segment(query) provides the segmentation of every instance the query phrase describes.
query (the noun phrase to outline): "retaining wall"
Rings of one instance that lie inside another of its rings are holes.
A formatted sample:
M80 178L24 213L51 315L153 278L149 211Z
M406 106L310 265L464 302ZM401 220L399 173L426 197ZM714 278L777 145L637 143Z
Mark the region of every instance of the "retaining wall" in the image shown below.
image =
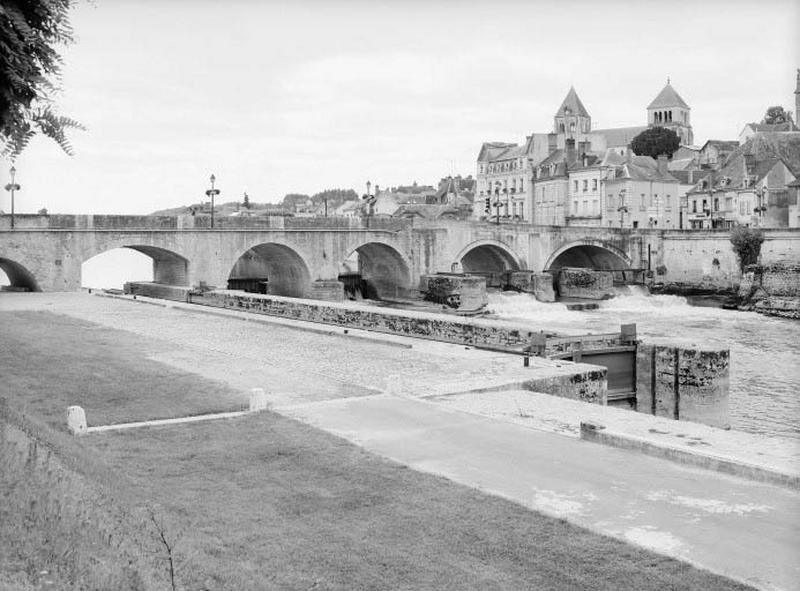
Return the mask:
M530 344L538 332L531 327L502 322L412 311L408 311L362 306L355 304L310 300L258 294L248 294L236 291L216 290L198 294L192 292L189 296L189 301L194 304L243 311L292 319L408 336L479 347L519 350ZM145 296L149 284L139 284L138 292Z

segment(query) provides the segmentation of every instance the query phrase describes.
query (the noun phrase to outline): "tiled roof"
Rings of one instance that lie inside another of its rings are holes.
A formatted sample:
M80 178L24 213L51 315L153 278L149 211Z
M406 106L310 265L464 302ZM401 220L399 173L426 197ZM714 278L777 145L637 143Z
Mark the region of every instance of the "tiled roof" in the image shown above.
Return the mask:
M576 116L590 117L587 111L578 96L573 85L570 89L556 113L556 117L564 116L566 107L570 109L570 115Z
M618 166L615 175L615 179L624 179L650 181L677 181L677 179L668 172L664 174L659 172L657 162L652 158L648 156L633 156L630 161Z
M646 126L635 126L633 127L624 127L592 130L591 134L596 134L603 135L606 140L607 147L621 147L628 146L634 137L649 128Z
M537 181L545 180L551 178L563 176L566 176L567 172L565 157L565 151L561 149L557 149L537 164L534 168L542 167L542 177L534 179ZM555 163L556 167L553 175L550 175L550 165Z
M648 105L647 109L652 109L678 107L686 109L691 109L688 105L673 88L669 82L665 86L652 102Z
M707 146L713 146L719 150L726 151L730 151L734 150L739 147L739 142L736 140L709 140L703 145L702 150L705 150Z
M479 161L485 161L492 160L497 154L501 153L509 148L517 146L518 144L502 142L485 142L482 146L477 159Z

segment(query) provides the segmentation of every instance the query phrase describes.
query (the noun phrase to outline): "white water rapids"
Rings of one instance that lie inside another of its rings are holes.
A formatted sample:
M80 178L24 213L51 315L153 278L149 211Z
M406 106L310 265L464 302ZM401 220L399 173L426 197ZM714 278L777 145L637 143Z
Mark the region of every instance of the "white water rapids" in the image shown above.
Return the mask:
M601 309L586 311L568 311L563 303L541 303L531 295L506 292L494 292L489 294L489 310L494 316L531 325L536 330L549 330L569 334L615 332L623 323L636 323L639 338L651 343L685 345L713 348L729 348L731 352L730 408L732 429L800 439L800 322L763 316L755 313L734 311L708 307L691 306L683 296L650 295L642 288L625 288L616 298L599 302Z

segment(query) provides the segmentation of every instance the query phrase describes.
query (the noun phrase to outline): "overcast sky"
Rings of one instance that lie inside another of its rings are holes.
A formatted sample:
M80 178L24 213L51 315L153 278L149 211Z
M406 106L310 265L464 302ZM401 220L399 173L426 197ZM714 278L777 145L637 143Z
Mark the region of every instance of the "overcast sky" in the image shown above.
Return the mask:
M85 124L89 131L72 133L76 156L67 158L53 143L38 138L17 161L17 211L33 212L45 206L52 213L141 213L200 201L213 171L223 201L240 200L245 189L253 202L279 201L287 192L313 193L328 188L353 188L363 194L365 180L385 186L418 182L431 184L451 172L474 175L476 156L482 141L523 141L526 134L551 130L553 114L573 84L598 128L646 124L646 106L664 86L667 77L690 106L697 145L708 139L735 139L745 122L759 120L769 105L780 104L793 110L796 69L800 64L796 27L800 19L800 4L793 0L673 2L391 1L302 1L97 0L77 6L72 18L77 43L66 49L61 110ZM9 163L4 161L0 181L7 183ZM8 194L3 192L0 208L9 211Z

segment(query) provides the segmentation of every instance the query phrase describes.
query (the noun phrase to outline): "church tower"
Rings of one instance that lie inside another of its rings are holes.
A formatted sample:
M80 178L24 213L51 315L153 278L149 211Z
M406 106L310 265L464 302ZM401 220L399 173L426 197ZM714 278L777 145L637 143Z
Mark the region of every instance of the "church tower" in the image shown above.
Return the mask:
M647 108L648 114L648 127L660 126L673 130L679 137L682 145L690 145L694 142L690 116L691 109L670 84L671 80L667 79L667 84L650 104Z
M579 135L591 133L591 118L578 96L574 88L572 86L569 91L554 117L554 132L557 134L564 134L567 138L576 139Z

